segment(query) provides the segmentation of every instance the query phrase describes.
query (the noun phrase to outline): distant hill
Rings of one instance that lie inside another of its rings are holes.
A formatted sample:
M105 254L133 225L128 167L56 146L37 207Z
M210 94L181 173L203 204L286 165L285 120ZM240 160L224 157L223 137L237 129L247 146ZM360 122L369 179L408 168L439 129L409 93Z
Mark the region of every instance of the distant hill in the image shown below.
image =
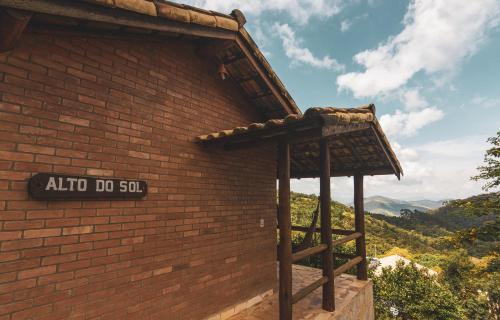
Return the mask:
M443 203L443 200L439 201L429 200L425 200L407 201L394 199L381 196L373 196L365 198L364 206L366 211L368 211L372 213L381 214L389 216L399 216L401 209L417 210L423 212L425 212L441 207Z

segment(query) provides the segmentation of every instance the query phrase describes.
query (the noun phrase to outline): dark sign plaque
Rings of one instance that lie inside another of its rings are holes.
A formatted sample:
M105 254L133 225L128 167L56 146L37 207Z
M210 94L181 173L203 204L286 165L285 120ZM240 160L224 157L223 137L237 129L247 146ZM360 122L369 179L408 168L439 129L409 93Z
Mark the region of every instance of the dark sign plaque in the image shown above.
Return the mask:
M147 186L146 181L114 179L64 175L48 173L39 173L30 178L28 185L28 190L31 197L37 200L56 200L109 199L117 199L140 198L144 197L147 193Z

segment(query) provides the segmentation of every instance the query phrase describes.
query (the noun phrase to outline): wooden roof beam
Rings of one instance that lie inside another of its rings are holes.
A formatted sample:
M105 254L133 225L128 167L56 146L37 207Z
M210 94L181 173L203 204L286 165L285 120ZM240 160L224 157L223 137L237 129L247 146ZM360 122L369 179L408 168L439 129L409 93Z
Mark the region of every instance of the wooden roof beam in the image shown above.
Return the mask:
M380 167L378 168L372 168L374 169L367 168L356 170L332 170L331 177L341 177L354 176L355 174L359 174L367 176L379 175L383 175L394 174L391 168L385 167ZM299 179L304 178L315 178L319 177L319 172L296 172L292 171L291 176L293 178Z
M224 40L220 41L216 41L200 46L197 51L197 54L203 57L212 57L217 55L224 51L225 51L231 48L236 45L235 41L229 40Z
M399 181L401 173L397 168L387 150L384 143L383 143L378 134L377 131L374 126L371 126L371 130L372 130L374 136L375 136L379 146L383 151L391 166L393 170L393 172L397 177Z
M33 0L0 0L0 5L6 7L59 16L69 17L84 20L103 22L125 26L133 27L165 32L180 33L187 35L212 38L235 40L237 32L219 28L208 27L201 25L184 23L155 17L124 10L120 10L118 15L116 9L104 7L78 1Z
M260 76L257 74L253 74L251 75L235 79L236 82L240 84L246 82L254 80L256 81L256 80L260 79Z
M272 92L268 91L262 91L264 92L260 92L255 94L251 96L250 95L250 99L254 100L264 97L271 96L272 94Z
M256 69L259 75L261 76L265 83L270 89L272 93L284 108L288 114L293 114L297 113L295 109L289 104L291 103L284 98L284 93L280 91L267 73L261 65L254 56L253 54L240 37L236 37L236 42L237 40L238 45L243 52L252 66Z
M349 141L347 137L341 141L344 143L344 144L348 149L360 165L361 167L364 161L357 150L356 149L354 145Z
M13 9L5 9L0 11L0 52L4 52L12 50L21 36L32 16L32 12L25 11Z

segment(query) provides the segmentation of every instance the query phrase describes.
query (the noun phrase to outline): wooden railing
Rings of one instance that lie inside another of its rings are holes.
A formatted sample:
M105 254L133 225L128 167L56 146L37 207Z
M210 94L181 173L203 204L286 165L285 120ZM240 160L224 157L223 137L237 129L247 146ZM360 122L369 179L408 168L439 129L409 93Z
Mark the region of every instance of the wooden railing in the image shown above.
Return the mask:
M336 277L352 268L361 264L366 260L366 258L358 255L353 255L334 251L333 254L334 258L341 258L348 259L348 261L340 266L334 269L334 276ZM357 240L363 237L363 234L354 230L332 229L332 234L340 235L344 235L346 236L332 241L333 247L346 243L350 241ZM322 252L327 249L327 244L320 244L320 245L299 251L292 254L292 261L296 262ZM311 292L323 284L320 279L300 291L297 294L304 292ZM310 228L301 226L291 226L291 231L307 232ZM318 233L320 232L320 228L316 228L314 232ZM310 291L305 290L314 288ZM292 298L292 302L296 300ZM312 288L314 284L316 287Z
M291 227L290 192L290 141L282 137L278 142L278 211L279 241L278 253L279 265L279 320L292 320L292 305L306 296L317 288L322 286L322 309L331 312L335 310L335 276L357 265L358 279L367 280L366 253L364 238L363 177L360 173L354 174L354 195L355 231L332 229L331 224L331 188L330 179L331 175L329 141L325 138L320 139L319 144L320 212L320 228L316 228L314 232L321 232L321 243L317 246L292 253L291 230L302 231L309 231L307 227ZM317 254L321 254L322 277L293 294L292 289L292 263ZM352 240L356 240L356 256L352 257L349 261L336 269L334 267L334 246ZM345 235L341 239L333 240L332 234Z
M333 277L336 277L352 268L361 264L367 259L361 256L348 254L340 252L333 252L334 258L344 258L349 260L347 262L334 269L333 273ZM307 286L301 289L292 295L292 304L296 303L321 286L329 281L328 276L323 276ZM332 234L340 235L344 235L344 237L334 240L332 242L333 247L343 244L350 241L357 240L363 237L363 234L354 230L332 229ZM292 254L292 261L293 263L326 251L328 247L326 244L322 243L318 245L296 252ZM301 226L291 226L291 231L307 232L310 228ZM317 228L313 231L317 233L321 232L320 228Z

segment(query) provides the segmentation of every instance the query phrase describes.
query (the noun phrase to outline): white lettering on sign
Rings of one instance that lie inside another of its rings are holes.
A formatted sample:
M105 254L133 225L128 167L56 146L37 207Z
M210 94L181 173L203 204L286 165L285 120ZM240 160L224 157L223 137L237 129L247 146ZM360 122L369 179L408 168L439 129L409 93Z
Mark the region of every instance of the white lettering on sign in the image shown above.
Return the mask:
M120 181L120 192L126 192L141 193L143 192L138 181Z
M77 186L77 190L81 192L87 190L87 180L85 179L78 179Z
M74 191L74 187L75 181L76 183L78 179L69 177L68 176L67 180L69 183L69 191Z
M58 191L66 191L69 190L65 187L63 187L63 179L64 178L60 177L58 179L59 184L58 187Z
M75 184L76 186L76 190L82 192L87 190L87 179L81 178L73 178L69 177L64 180L64 178L58 177L57 180L57 184L55 177L50 177L46 186L44 190L65 191L75 191ZM67 182L65 185L65 181Z
M55 178L54 177L50 177L46 187L45 190L58 190L55 182Z
M104 198L108 199L139 198L146 196L147 192L147 185L145 181L140 181L90 177L68 176L57 174L39 173L31 177L28 183L28 191L33 198L39 200L58 200Z
M65 178L59 177L49 177L48 181L45 187L46 191L50 190L59 191L77 191L82 192L87 191L88 181L84 178L77 178L69 177ZM118 185L119 187L119 192L124 193L130 192L133 193L142 193L143 191L139 181L119 181ZM113 192L115 184L113 180L109 180L97 179L95 182L95 192Z
M105 188L106 192L113 192L114 186L114 184L112 180L106 180L105 184Z

